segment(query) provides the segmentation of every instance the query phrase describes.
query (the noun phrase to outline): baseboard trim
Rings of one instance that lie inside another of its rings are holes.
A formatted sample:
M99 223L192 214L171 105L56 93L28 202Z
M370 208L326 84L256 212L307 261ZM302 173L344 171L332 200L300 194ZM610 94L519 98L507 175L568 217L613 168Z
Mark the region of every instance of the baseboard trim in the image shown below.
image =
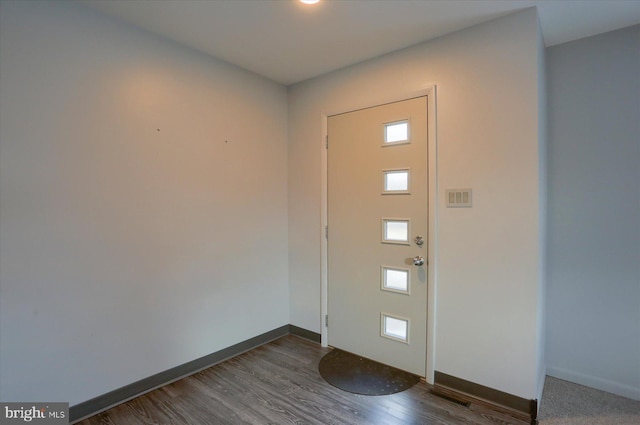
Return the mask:
M273 330L249 339L224 349L151 376L89 400L70 407L69 412L69 419L71 424L75 423L168 384L193 374L286 335L291 334L320 343L320 334L292 325L285 325Z
M567 381L593 388L620 396L640 401L640 387L636 388L625 384L570 370L551 366L548 366L546 371L548 376L550 376Z
M321 342L321 334L290 324L289 327L289 333L311 341L320 344Z
M477 404L508 415L523 421L528 421L532 424L537 424L537 400L529 400L504 392L468 381L436 371L435 374L435 381L432 393L460 402Z

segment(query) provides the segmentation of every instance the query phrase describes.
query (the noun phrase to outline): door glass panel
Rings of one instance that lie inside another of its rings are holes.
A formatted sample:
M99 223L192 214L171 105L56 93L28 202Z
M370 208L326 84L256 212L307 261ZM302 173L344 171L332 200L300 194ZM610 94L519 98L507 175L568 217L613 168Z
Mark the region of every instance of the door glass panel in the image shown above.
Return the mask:
M396 122L385 124L385 144L404 142L408 142L409 126L409 122L405 120Z
M409 294L409 270L392 268L382 266L382 289L391 291L395 292L399 292Z
M408 342L408 329L409 323L408 319L406 319L395 317L382 313L382 336L397 340L404 342Z
M408 244L409 240L409 220L399 220L383 219L383 242L391 243L395 243Z
M384 171L384 192L387 193L394 192L392 193L408 192L409 188L409 170L388 170Z

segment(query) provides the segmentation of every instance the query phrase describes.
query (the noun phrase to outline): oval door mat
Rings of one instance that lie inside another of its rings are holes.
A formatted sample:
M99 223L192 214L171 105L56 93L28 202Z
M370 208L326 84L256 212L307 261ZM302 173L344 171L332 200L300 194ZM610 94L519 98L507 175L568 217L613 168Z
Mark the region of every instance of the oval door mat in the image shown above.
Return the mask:
M400 392L410 388L421 380L419 376L364 358L338 349L334 349L322 358L319 364L319 373L328 383L338 388L352 393L366 395L385 395Z

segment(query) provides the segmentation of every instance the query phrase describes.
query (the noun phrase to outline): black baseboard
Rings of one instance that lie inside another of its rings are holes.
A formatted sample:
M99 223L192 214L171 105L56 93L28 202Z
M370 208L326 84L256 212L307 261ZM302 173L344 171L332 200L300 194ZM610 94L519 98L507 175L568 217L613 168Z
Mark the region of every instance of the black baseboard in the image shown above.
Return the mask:
M151 376L89 400L70 407L69 412L70 423L74 423L103 411L165 385L198 372L228 359L272 341L286 335L291 334L320 343L320 334L292 325L285 325L278 328L224 349Z
M435 382L432 391L433 393L458 402L465 403L475 403L512 416L518 419L529 422L532 424L537 424L537 400L530 400L484 386L436 371L435 374Z
M289 333L317 343L321 343L321 334L307 330L308 329L301 328L294 325L289 325Z

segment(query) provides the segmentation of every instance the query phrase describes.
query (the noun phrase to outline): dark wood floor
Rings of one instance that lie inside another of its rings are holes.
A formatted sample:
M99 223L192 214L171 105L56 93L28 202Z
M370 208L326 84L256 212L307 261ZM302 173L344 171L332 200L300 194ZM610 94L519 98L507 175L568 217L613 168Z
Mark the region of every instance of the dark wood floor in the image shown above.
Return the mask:
M146 425L153 424L310 424L325 425L334 424L365 425L427 424L466 425L525 424L512 418L473 405L466 407L435 396L430 391L431 387L423 381L407 391L387 396L364 396L348 393L331 386L322 379L317 370L319 360L330 350L296 336L286 336L191 376L151 392L80 422L83 425L108 424Z

